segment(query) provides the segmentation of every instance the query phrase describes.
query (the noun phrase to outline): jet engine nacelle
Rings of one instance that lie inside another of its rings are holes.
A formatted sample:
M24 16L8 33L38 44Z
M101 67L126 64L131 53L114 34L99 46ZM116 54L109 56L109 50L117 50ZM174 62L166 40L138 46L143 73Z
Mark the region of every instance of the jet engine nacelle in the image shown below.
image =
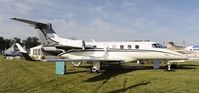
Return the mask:
M57 51L56 47L43 47L41 48L45 51Z
M84 51L85 47L85 41L83 40L67 40L63 42L58 43L62 46L64 46L78 48L82 48Z

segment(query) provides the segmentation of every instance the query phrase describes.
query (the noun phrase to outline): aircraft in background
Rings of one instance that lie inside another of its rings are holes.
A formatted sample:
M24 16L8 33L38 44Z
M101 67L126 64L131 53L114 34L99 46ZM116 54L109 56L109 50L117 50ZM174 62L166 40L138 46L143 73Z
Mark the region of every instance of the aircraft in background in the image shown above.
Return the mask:
M167 63L172 62L178 62L175 60L186 60L187 58L186 56L182 54L165 48L160 44L156 42L146 41L138 41L140 40L135 41L115 42L86 42L83 40L75 40L66 38L62 38L57 35L52 28L52 25L49 23L45 23L37 22L29 20L17 18L11 18L11 19L25 23L29 24L35 28L36 29L38 29L40 39L43 46L42 50L46 50L55 51L59 50L63 51L61 52L56 56L61 56L67 58L65 59L46 59L42 61L55 61L76 62L80 62L78 63L85 62L90 62L94 65L90 68L92 72L99 72L100 70L101 64L105 63L114 62L119 62L124 63L131 62L135 62L139 60L163 60L167 62ZM20 49L22 53L27 55L27 52Z
M187 46L184 51L180 52L184 54L188 57L188 60L193 60L191 61L195 60L198 61L199 59L199 46L194 45L192 46Z
M12 45L10 48L6 49L3 53L4 58L7 59L11 58L20 57L21 55L20 51L17 49L15 45Z
M184 49L187 51L194 51L192 52L196 51L194 52L199 52L199 46L189 46Z

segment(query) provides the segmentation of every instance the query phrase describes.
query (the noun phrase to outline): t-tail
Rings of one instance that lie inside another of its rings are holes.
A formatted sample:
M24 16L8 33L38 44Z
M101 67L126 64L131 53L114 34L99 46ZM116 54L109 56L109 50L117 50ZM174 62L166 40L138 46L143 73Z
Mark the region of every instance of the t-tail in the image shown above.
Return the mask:
M32 61L37 61L33 59L28 55L28 52L22 48L22 46L18 43L14 44L16 45L23 57L27 60Z
M52 28L52 25L49 23L43 23L29 20L17 18L12 18L10 19L18 21L29 24L34 27L34 28L39 30L38 32L40 40L41 40L41 44L44 45L54 45L71 48L80 48L84 49L85 47L85 42L82 40L75 40L64 38L59 37Z

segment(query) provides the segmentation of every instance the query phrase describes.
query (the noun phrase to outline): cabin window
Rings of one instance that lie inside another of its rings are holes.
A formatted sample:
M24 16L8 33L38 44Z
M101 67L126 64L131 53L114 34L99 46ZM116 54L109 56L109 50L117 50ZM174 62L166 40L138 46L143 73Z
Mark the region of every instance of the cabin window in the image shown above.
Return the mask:
M120 49L124 49L124 45L120 45Z
M161 44L157 43L156 44L152 44L152 47L155 48L164 48Z
M93 48L97 48L96 44L95 46L94 44Z
M130 45L127 46L129 50L130 49L133 47Z
M139 49L139 45L135 45L135 49Z

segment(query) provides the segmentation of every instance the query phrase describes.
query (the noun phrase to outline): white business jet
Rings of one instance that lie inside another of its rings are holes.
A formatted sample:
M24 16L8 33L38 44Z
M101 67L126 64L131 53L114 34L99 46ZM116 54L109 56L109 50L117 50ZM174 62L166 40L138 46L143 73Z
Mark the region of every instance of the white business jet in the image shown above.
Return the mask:
M40 30L38 31L43 47L43 51L48 50L48 48L56 50L57 49L64 51L57 55L60 56L67 58L65 59L45 59L45 61L55 61L76 62L91 62L93 65L91 70L92 72L96 72L100 71L100 63L107 62L124 62L122 63L131 62L135 62L139 60L163 60L168 62L170 61L174 62L176 60L185 60L188 58L182 54L169 50L165 48L160 44L155 42L147 41L135 41L115 42L86 42L83 40L75 40L66 38L62 38L57 35L52 28L52 25L49 23L45 23L37 22L29 20L17 18L11 18L11 19L25 23L29 24L34 27L34 28ZM23 52L26 53L26 51Z

